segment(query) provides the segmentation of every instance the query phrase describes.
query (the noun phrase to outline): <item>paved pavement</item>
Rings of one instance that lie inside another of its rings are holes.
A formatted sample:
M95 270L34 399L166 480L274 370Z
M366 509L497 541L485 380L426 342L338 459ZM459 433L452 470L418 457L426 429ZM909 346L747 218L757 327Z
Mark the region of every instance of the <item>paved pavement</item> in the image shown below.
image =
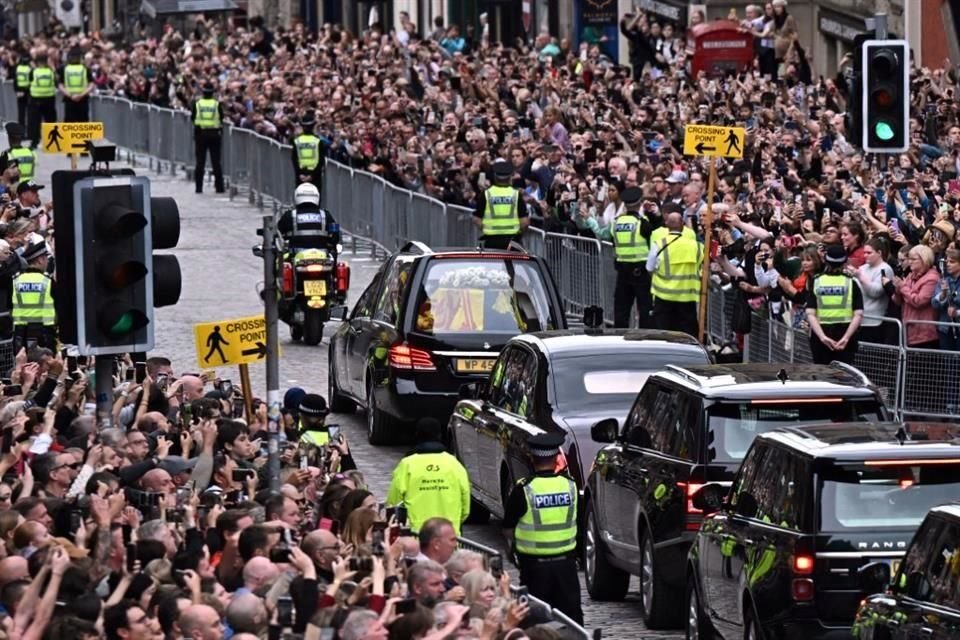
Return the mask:
M263 313L258 295L263 279L262 262L252 255L251 247L258 242L257 230L268 211L252 207L242 195L233 199L213 193L212 185L201 195L194 194L193 185L182 174L172 175L167 164L162 173L150 168L147 158L140 158L137 174L151 176L153 196L173 196L178 202L182 224L180 241L173 253L179 258L183 279L183 291L178 305L157 310L157 337L155 353L171 357L178 372L199 370L193 339L193 324ZM581 580L586 626L591 629L601 628L605 637L623 639L683 637L681 633L658 633L645 631L639 613L638 585L634 578L630 595L624 603L592 603ZM310 391L326 393L328 338L317 348L291 342L285 326L281 325L280 336L282 355L280 365L281 392L291 386L301 386ZM382 498L386 494L392 469L405 447L373 447L366 443L363 414L353 415L334 415L331 420L342 425L354 449L355 455L374 492ZM369 283L379 265L361 243L357 253L349 253L350 243L346 243L345 259L352 265L352 281L348 303L352 304ZM488 546L503 547L503 541L497 521L487 526L466 526L465 536ZM52 170L70 168L66 157L42 155L37 179L48 186ZM262 397L265 393L265 367L252 364L251 377L255 394ZM234 368L219 368L219 375L239 383L239 375ZM326 337L336 329L335 321L325 328Z

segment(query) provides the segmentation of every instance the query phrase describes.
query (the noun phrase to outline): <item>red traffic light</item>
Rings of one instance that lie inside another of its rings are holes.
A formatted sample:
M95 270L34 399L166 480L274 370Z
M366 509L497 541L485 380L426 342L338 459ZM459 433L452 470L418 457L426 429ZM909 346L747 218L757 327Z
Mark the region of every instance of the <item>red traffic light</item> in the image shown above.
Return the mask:
M882 87L873 91L871 95L871 99L876 106L884 108L889 107L894 104L894 97L892 92L886 87Z

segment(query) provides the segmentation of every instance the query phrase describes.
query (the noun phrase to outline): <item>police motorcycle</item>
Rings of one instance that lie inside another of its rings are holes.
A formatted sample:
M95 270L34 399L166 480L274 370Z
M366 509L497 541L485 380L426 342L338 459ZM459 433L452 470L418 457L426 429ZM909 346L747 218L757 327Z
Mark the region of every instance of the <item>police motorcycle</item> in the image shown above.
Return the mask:
M319 193L314 185L304 182L295 191L295 208L284 212L277 223L276 250L277 259L278 311L279 319L289 325L292 340L315 346L321 342L324 326L345 304L350 282L350 266L337 260L342 248L339 242L339 226L330 215L319 207ZM254 253L262 256L262 247L254 247Z

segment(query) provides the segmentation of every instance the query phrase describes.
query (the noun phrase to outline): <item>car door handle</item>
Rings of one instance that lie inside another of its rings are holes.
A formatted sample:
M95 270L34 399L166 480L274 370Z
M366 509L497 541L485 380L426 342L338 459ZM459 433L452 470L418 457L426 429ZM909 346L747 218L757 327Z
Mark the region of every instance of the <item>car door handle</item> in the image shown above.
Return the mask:
M923 635L928 636L932 636L934 632L934 629L927 627L921 627L920 631Z
M485 428L490 426L491 422L485 418L479 416L475 416L473 420L474 425L478 428Z
M744 538L746 539L743 539L743 545L746 546L752 546L755 544L754 540L748 538Z

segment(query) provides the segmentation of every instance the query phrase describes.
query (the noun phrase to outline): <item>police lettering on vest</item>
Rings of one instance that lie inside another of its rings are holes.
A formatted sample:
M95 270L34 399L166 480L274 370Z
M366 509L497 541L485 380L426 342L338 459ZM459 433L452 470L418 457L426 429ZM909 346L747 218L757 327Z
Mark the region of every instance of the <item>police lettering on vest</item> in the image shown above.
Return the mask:
M849 323L853 318L853 302L851 292L851 281L847 276L840 274L824 274L814 279L814 291L817 302L816 314L820 324L840 324Z
M300 168L310 171L314 170L319 164L319 156L320 140L318 137L308 134L303 134L294 139L294 144L297 154L297 161Z
M55 97L55 78L53 70L48 67L39 67L33 70L33 78L30 87L30 97L42 99Z
M20 90L26 90L30 85L30 78L31 66L22 64L17 66L15 71L16 77L16 88Z
M638 263L646 261L649 251L649 247L646 240L640 235L641 219L634 213L625 213L614 219L614 226L613 239L615 251L615 261L623 263Z
M558 494L540 495L535 496L533 506L538 509L554 507L571 506L573 501L571 496L566 493L556 493Z
M514 536L516 552L534 556L554 556L568 553L576 548L577 531L576 514L577 487L571 479L564 476L536 476L522 487L528 508L515 527Z
M40 324L46 326L54 326L56 317L54 303L50 290L51 280L46 274L36 271L29 271L19 274L13 281L13 301L12 318L15 326L21 326L31 324Z
M488 236L517 235L520 231L520 226L518 210L519 200L519 194L517 190L511 187L497 186L491 186L485 192L486 206L482 222L482 235Z
M88 84L87 71L83 65L76 64L68 65L64 68L64 84L66 89L69 94L74 95L82 93L86 88Z
M196 106L196 111L195 126L204 129L216 129L220 128L219 102L216 99L204 98L197 101Z

